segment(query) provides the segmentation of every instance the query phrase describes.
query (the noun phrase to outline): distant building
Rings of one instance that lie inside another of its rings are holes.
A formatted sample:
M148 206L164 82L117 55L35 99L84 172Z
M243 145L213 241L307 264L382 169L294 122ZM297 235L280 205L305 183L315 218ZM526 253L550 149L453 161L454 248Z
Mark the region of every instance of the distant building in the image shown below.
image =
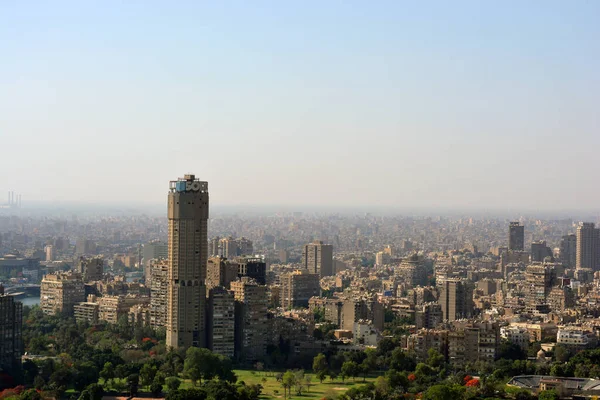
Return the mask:
M509 244L508 249L514 251L524 251L524 226L517 222L510 222L509 229Z
M580 224L577 230L576 241L576 268L581 269L588 268L594 271L598 270L600 266L599 258L600 256L600 229L596 228L595 227L594 223L584 223L586 222Z
M151 293L150 300L150 326L154 328L165 328L167 321L168 297L169 278L168 280L169 271L168 264L166 261L151 263L151 276L149 284Z
M531 243L531 262L542 262L548 257L552 258L553 256L552 249L546 245L546 241L539 241Z
M415 311L415 324L417 329L423 329L421 328L431 329L436 328L443 321L443 317L442 306L436 303L428 303L417 307Z
M445 280L442 287L439 302L442 308L444 320L453 321L458 319L469 318L472 316L474 308L473 299L473 287L471 283L465 280L453 278Z
M207 272L206 281L207 291L214 287L222 286L226 288L229 288L231 282L235 280L238 276L238 264L234 261L228 260L222 257L216 256L208 259L207 264Z
M302 259L303 267L313 273L319 274L320 277L330 276L334 274L333 265L333 246L329 244L325 244L321 241L316 240L310 244L305 245L303 249Z
M80 256L87 255L91 255L96 253L96 246L94 242L85 238L80 238L76 240L75 251L75 255Z
M63 313L72 314L74 305L85 300L84 284L81 275L77 273L57 273L46 275L42 280L40 290L40 307L45 314L54 315Z
M52 245L47 245L45 248L45 260L48 261L54 261L55 259L55 253L54 246Z
M499 356L500 338L500 332L499 325L494 322L461 322L454 323L453 329L448 334L448 361L450 365L463 366L467 363L472 363L480 361L487 362L492 362Z
M408 352L414 354L418 361L426 361L429 355L428 356L429 349L434 349L446 357L448 352L448 330L421 329L413 334L410 334L407 338L407 343L406 347Z
M236 357L246 362L260 360L266 353L268 297L267 287L259 284L254 280L248 277L244 277L231 283L231 290L234 292L236 305L235 306L235 331Z
M530 340L530 336L529 332L526 328L522 327L512 326L505 326L500 329L500 337L510 343L518 345L522 350L527 351L529 347Z
M284 274L280 277L281 291L280 297L281 305L284 309L299 308L304 308L308 307L310 298L320 295L320 278L318 274L311 273L307 270L299 270Z
M80 257L78 267L78 272L82 275L84 282L89 282L98 281L103 279L104 269L104 260L100 257L96 257L90 258Z
M559 245L559 249L560 261L565 265L570 268L574 268L576 266L577 254L577 236L574 234L570 234L562 237Z
M144 244L142 253L143 257L143 262L144 266L148 266L151 260L162 259L168 259L168 244L160 241L154 241Z
M235 259L238 267L238 278L247 277L254 279L261 285L266 285L266 262L262 258L254 257L243 257Z
M11 372L15 372L19 370L21 363L21 357L23 353L22 326L22 303L15 300L13 296L4 295L4 289L0 284L0 331L1 335L0 346L0 370Z
M564 327L557 330L556 343L573 349L579 350L595 348L598 343L598 340L594 332L585 330L577 327Z
M207 344L209 349L215 353L231 358L234 358L235 344L235 300L234 293L221 286L210 288L209 292L207 312Z
M99 305L94 295L89 295L87 301L78 303L74 305L74 315L76 320L80 322L84 321L93 324L97 323L99 319Z

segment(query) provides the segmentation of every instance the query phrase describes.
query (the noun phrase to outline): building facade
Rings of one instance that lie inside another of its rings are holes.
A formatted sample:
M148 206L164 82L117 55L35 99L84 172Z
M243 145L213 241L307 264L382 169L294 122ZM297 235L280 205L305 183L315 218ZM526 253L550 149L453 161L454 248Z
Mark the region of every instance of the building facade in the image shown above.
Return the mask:
M22 303L15 300L13 296L4 295L4 290L0 285L0 369L9 372L18 371L21 361L21 356L23 353L22 328Z
M209 292L207 314L207 344L209 349L215 353L231 358L234 357L235 345L235 300L234 293L221 286L210 288Z
M308 270L299 270L284 274L280 278L281 290L280 297L281 305L284 309L299 308L304 308L308 307L310 299L315 296L320 296L320 278L318 274L309 273Z
M579 269L587 268L596 271L599 269L600 264L598 259L600 255L600 229L595 227L594 223L586 223L584 222L578 227L576 237L576 268Z
M169 266L168 289L167 330L166 343L167 347L177 348L194 346L205 347L206 329L205 330L206 290L205 283L208 252L207 225L209 213L209 202L208 183L196 179L194 175L189 174L175 181L171 181L168 197L168 254Z
M510 222L509 227L509 243L508 250L513 251L524 251L524 226L517 222Z
M260 359L266 354L267 336L267 321L268 299L267 287L259 284L254 280L248 277L244 277L231 283L231 289L234 293L235 299L235 329L236 357L245 361L255 361Z
M316 240L311 243L304 246L302 256L302 261L304 268L308 270L312 273L318 274L322 278L328 276L334 275L333 266L333 246L329 244L325 244L321 241Z
M45 275L42 280L40 290L40 307L45 314L54 315L63 313L72 314L74 305L85 300L85 295L84 284L82 280L81 274L75 273L68 273L58 272L60 273Z
M474 308L473 299L473 287L471 283L465 280L454 278L450 278L443 282L440 294L439 302L442 308L444 320L453 321L458 319L469 318L472 316Z

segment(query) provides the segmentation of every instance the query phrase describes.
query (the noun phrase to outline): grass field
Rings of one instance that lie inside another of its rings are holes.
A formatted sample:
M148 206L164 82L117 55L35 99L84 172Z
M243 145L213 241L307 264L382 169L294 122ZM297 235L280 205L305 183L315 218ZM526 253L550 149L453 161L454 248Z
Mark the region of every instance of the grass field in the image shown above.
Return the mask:
M332 382L328 379L321 384L317 378L312 374L308 374L304 375L312 378L311 386L308 392L304 391L301 396L297 395L295 389L292 387L290 400L303 400L320 399L329 393L334 393L338 395L344 392L354 386L359 386L365 383L372 382L376 379L369 376L364 382L362 377L358 378L358 376L354 382L351 377L343 382L338 378ZM260 384L263 386L262 399L283 399L283 387L276 379L274 373L261 372L244 370L234 370L237 376L239 381L243 381L247 384ZM262 381L264 377L267 381Z
M308 391L304 390L302 395L297 395L295 388L291 388L291 395L287 400L318 400L330 393L338 395L344 392L354 386L359 386L369 382L373 382L376 379L368 376L365 382L362 377L358 377L354 381L351 377L344 382L339 378L333 381L328 379L321 384L314 374L306 373L305 376L310 376L311 380L311 385ZM283 399L283 388L280 382L276 381L275 372L262 372L246 370L234 370L239 382L242 381L248 384L261 384L263 387L261 398L267 400ZM193 388L191 381L182 379L182 383L179 389L186 389ZM148 388L140 385L139 392L147 392ZM125 386L125 379L115 379L122 382ZM105 384L101 378L98 383ZM166 385L163 391L167 392Z

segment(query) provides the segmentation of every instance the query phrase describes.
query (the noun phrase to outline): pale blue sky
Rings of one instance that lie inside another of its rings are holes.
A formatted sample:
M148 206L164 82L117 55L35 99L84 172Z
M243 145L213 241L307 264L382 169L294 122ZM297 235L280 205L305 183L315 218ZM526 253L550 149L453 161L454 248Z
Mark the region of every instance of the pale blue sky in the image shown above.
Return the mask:
M30 1L0 0L0 200L9 189L23 193L23 200L164 203L169 180L191 171L209 182L212 204L358 205L367 206L554 209L563 208L598 208L598 151L600 144L600 1L355 1L241 1L237 2L163 1Z

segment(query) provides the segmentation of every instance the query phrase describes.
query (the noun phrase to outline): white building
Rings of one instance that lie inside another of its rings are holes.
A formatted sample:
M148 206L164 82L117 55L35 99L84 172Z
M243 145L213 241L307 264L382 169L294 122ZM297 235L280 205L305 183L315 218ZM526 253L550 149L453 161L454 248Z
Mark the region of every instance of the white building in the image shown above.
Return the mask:
M528 348L530 340L530 335L527 329L523 327L513 326L505 326L500 328L500 332L501 338L509 342L517 345L526 352Z

